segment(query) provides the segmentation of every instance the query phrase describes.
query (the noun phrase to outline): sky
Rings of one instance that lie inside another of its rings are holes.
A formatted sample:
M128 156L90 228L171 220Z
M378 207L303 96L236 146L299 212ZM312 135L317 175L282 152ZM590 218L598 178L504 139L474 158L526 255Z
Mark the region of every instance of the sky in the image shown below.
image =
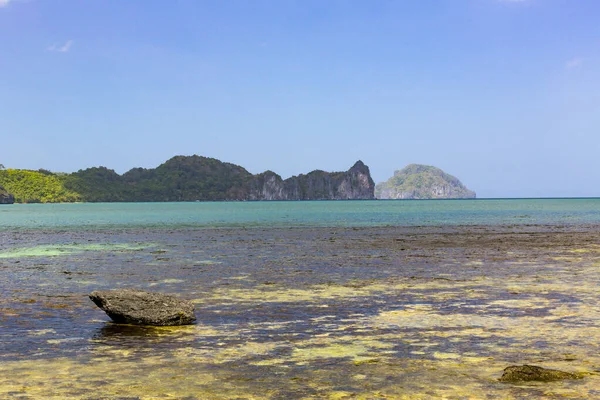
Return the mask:
M253 174L272 169L284 178L317 169L332 171L348 170L359 158L369 166L375 182L382 182L409 163L432 164L455 176L481 197L600 197L600 0L212 0L0 0L0 163L6 167L71 172L94 166L105 166L121 173L135 167L154 168L175 155L202 155L241 165Z

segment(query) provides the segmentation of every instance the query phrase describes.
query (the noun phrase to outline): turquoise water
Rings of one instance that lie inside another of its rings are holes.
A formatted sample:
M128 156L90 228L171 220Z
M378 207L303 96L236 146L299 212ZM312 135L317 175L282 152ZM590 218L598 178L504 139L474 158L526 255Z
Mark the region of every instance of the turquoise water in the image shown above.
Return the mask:
M587 199L514 199L387 201L315 201L293 202L225 202L179 203L99 203L77 204L20 204L0 207L0 229L41 229L139 227L307 227L334 226L342 227L389 226L535 224L576 224L600 222L600 198Z

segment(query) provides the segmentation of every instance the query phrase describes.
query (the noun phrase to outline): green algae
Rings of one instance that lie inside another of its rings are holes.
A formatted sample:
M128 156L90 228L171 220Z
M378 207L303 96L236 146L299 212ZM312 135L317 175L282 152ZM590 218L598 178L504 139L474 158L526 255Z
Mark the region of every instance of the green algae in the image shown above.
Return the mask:
M197 260L199 261L195 261L194 264L204 266L215 265L222 264L222 262L211 260Z
M0 259L5 259L31 257L51 257L71 255L90 251L105 252L118 252L137 251L147 249L156 245L149 243L138 244L122 243L105 243L97 244L75 244L53 245L41 245L33 247L23 248L17 248L9 250L0 251Z

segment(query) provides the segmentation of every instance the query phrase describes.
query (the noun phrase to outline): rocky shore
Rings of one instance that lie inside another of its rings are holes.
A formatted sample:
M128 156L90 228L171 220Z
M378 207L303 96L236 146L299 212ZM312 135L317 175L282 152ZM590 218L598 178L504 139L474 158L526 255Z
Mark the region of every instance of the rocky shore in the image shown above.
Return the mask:
M581 339L598 337L600 225L483 225L434 227L153 229L85 230L0 232L0 266L6 278L0 282L3 297L0 351L0 397L69 398L93 390L104 397L249 398L561 398L596 399L600 378L596 371L600 358L596 341ZM152 327L115 324L98 310L86 296L93 290L101 291L116 287L133 287L178 295L194 304L198 321L192 326ZM49 256L48 242L61 249L69 242L68 253Z

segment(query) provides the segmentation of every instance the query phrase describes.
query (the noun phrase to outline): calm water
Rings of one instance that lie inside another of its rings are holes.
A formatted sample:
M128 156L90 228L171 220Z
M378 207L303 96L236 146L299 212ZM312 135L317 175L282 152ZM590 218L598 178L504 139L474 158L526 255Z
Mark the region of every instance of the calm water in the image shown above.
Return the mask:
M0 229L104 228L129 227L256 227L379 226L465 225L530 224L575 224L600 222L600 198L588 199L529 199L390 201L253 202L165 203L112 203L78 204L17 205L0 207Z
M475 399L600 398L600 342L586 338L600 338L600 231L600 199L517 200L181 203L14 205L0 207L0 398L28 399L400 399ZM87 298L89 292L124 287L172 293L194 301L198 323L189 327L157 328L116 325ZM582 374L581 380L548 384L505 384L497 381L506 365L528 363Z

